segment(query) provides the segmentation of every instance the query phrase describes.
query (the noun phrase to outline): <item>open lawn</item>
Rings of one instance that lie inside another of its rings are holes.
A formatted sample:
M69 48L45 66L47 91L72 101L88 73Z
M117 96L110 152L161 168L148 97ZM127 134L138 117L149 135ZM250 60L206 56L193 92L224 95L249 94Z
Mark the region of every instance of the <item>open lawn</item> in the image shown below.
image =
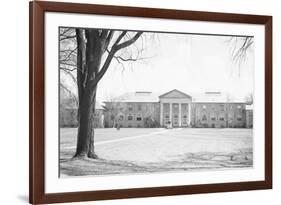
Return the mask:
M133 173L182 171L237 168L252 167L253 163L252 140L252 129L216 129L180 128L174 129L152 128L122 128L118 130L111 128L95 130L95 149L99 159L72 159L75 152L77 132L77 128L60 128L60 170L61 176L75 176L94 175L117 174Z

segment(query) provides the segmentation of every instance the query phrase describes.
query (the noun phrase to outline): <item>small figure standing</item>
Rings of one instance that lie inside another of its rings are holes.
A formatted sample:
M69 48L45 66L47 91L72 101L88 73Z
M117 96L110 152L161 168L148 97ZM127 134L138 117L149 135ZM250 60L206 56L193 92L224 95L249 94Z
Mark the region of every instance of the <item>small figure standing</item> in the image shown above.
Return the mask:
M117 123L116 125L116 129L119 130L120 130L120 124Z

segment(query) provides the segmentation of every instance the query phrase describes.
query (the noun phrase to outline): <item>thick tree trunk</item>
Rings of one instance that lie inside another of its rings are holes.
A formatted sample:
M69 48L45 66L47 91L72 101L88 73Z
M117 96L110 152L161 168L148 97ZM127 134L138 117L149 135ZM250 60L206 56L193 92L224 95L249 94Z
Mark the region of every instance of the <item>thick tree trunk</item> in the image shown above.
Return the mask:
M95 159L99 157L95 154L94 144L94 140L95 132L94 134L95 129L94 125L95 109L96 98L96 94L97 86L94 90L94 94L93 95L91 113L92 113L90 121L91 121L90 124L90 131L89 129L90 134L89 139L89 145L88 156L89 158L93 158Z
M84 93L83 99L81 103L79 117L79 122L78 137L76 153L74 157L87 157L96 158L96 156L94 153L94 148L93 144L94 140L94 125L93 127L94 121L94 113L95 97L95 93L91 92L92 91L88 91Z
M79 88L79 92L81 92L79 106L79 124L77 146L76 153L74 157L82 157L97 158L94 149L94 119L96 96L97 84L93 84L93 82L99 69L103 52L102 49L102 42L98 38L98 33L94 30L89 30L85 33L87 40L86 45L86 49L83 54L86 56L85 61L85 66L84 75L78 76L83 78L79 80L85 82L84 85L81 85L81 91ZM81 56L80 59L84 59Z

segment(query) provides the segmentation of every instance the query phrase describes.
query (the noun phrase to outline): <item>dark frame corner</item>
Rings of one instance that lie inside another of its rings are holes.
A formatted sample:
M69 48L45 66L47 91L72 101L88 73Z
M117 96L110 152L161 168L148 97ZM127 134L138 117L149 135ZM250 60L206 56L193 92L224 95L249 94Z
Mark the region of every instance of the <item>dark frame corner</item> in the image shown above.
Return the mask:
M222 13L191 11L130 7L110 6L87 4L83 4L55 2L34 1L29 3L29 68L29 92L30 90L29 119L29 162L29 202L33 204L81 201L113 199L144 197L175 195L234 191L266 189L272 189L272 16L268 16ZM52 12L60 12L109 15L119 16L159 18L166 19L172 19L193 20L219 22L259 24L265 26L265 106L266 108L265 115L265 181L260 181L229 183L198 185L159 187L98 191L63 193L46 194L44 190L44 102L45 95L44 90L44 13L49 11Z

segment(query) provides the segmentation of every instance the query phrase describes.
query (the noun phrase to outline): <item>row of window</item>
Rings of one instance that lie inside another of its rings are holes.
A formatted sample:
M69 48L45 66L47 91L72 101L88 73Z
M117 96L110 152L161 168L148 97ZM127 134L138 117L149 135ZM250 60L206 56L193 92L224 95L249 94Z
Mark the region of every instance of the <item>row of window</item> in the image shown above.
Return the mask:
M143 127L139 124L135 126L134 126L130 124L129 123L127 127L129 128L136 127L140 128ZM124 127L122 123L120 123L119 126L120 128ZM126 125L125 126L126 128Z
M220 106L220 110L223 111L225 110L225 106L223 103L222 105L218 105ZM133 107L132 105L128 105L128 109L129 111L133 111ZM142 110L142 105L137 105L137 110L140 111ZM207 106L206 105L202 105L202 109L205 110L206 110ZM242 107L241 105L237 105L237 109L241 109ZM119 108L121 112L122 111L124 110L124 107L121 107ZM172 105L176 108L179 106L176 104ZM232 106L231 104L230 109L233 109L233 105ZM214 107L216 106L212 106L212 109L216 108ZM184 107L182 103L182 108ZM188 109L188 105L186 108ZM165 107L165 104L164 105Z
M133 106L132 105L128 105L128 109L129 111L133 111ZM142 110L142 105L137 105L137 110L140 111ZM119 110L122 111L124 110L124 107L120 107Z
M243 116L239 115L236 117L237 121L242 121L242 117ZM206 115L202 115L202 121L207 121L207 116ZM221 121L224 121L225 119L225 117L224 116L220 116L218 119ZM215 116L211 116L210 118L212 121L216 121L216 117ZM231 117L229 117L229 121L232 121L234 119Z
M164 124L168 124L171 123L170 116L167 112L164 116ZM188 115L186 114L182 116L182 122L181 120L182 125L187 125L188 121ZM179 120L179 116L176 114L174 114L173 117L173 124L178 125L179 121L178 118Z
M142 117L141 114L137 114L136 117L136 121L142 121ZM130 121L134 120L134 119L133 115L129 114L127 117L127 120ZM119 121L123 121L125 118L125 116L123 115L119 115L118 120Z
M168 119L170 118L170 115L169 114L165 114L165 118ZM186 114L182 116L183 119L187 119L188 117ZM178 118L179 116L176 114L173 115L174 118Z
M226 105L223 104L219 105L221 111L225 111L225 106ZM202 109L205 110L206 110L207 106L206 105L202 105ZM237 109L241 109L243 107L241 105L237 105ZM233 108L233 105L230 105L230 110L234 109ZM215 106L212 105L212 109L215 109Z

